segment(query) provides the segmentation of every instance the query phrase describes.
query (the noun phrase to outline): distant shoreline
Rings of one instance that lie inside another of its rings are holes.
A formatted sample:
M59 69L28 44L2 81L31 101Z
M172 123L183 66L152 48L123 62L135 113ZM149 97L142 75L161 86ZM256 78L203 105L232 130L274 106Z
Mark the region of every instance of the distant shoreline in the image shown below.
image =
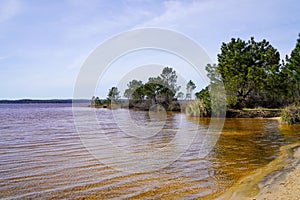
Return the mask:
M89 103L90 105L90 100L86 99L74 99L76 100L70 99L19 99L17 100L0 100L0 104L19 104L36 103L74 103Z

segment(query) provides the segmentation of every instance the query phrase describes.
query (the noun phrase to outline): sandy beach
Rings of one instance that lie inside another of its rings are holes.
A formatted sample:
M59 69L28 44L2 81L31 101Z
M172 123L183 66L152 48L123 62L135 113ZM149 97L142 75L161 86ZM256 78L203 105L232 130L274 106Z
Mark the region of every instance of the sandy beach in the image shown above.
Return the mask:
M300 148L299 146L295 152L294 151L293 158L293 162L292 162L289 167L291 169L287 172L280 175L276 178L272 179L272 178L265 183L261 186L260 191L258 195L251 199L260 200L300 200Z
M273 161L266 166L262 168L257 170L250 175L242 179L237 183L227 192L219 197L218 199L229 199L234 200L238 199L259 200L300 200L300 144L293 144L293 145L282 146L280 155Z

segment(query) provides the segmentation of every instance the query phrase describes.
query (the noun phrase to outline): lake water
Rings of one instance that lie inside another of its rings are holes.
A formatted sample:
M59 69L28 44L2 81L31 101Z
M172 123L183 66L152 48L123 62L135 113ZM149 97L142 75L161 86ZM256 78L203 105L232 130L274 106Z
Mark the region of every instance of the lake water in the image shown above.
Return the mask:
M104 199L137 198L151 199L155 198L184 199L198 198L203 199L210 199L216 197L228 189L242 177L257 169L266 165L278 155L281 146L300 141L300 126L280 126L277 120L263 119L226 119L223 130L217 142L211 152L204 158L197 157L197 140L175 161L161 169L136 173L120 171L106 164L105 155L102 160L91 154L90 149L85 148L76 129L71 104L0 104L0 198L10 199L39 198L93 198ZM209 123L209 119L188 118L184 115L179 113L168 113L165 117L166 123L160 132L145 138L131 136L123 133L113 119L111 110L105 109L95 109L96 115L102 132L118 147L133 154L152 149L161 148L171 142L182 125L197 124L201 130L207 130ZM144 124L150 123L147 112L130 110L130 114L136 123ZM89 108L77 108L80 112L85 113ZM100 144L102 149L111 148ZM135 162L141 163L146 161L140 159ZM91 127L80 127L88 130ZM158 154L156 159L161 159Z

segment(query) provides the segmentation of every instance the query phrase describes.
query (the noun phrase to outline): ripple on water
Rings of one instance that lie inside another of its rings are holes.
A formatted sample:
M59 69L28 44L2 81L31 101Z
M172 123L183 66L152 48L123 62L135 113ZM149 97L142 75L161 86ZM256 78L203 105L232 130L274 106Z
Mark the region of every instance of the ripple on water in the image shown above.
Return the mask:
M280 147L286 144L299 141L300 128L294 128L280 127L277 121L258 119L226 119L224 129L217 143L209 155L204 158L197 158L200 140L194 142L188 150L179 159L163 169L142 173L128 173L117 171L105 165L95 158L82 144L75 128L71 105L60 106L40 104L32 105L16 105L0 106L0 198L14 199L19 198L99 198L103 199L112 198L144 198L148 199L159 198L179 198L186 199L197 198L210 199L216 197L233 185L244 176L265 165L276 158ZM121 148L133 154L140 154L147 150L158 149L165 146L174 138L182 123L199 123L202 130L206 130L210 120L204 119L186 118L178 113L167 113L166 122L163 130L154 136L146 138L135 138L122 132L112 120L110 111L106 109L96 109L99 124L104 123L100 130L105 132L110 141ZM143 125L148 123L146 113L141 111L130 111L132 116ZM91 131L91 127L83 127L87 131ZM79 108L85 113L86 108ZM107 146L96 148L108 148ZM191 134L188 130L186 134Z

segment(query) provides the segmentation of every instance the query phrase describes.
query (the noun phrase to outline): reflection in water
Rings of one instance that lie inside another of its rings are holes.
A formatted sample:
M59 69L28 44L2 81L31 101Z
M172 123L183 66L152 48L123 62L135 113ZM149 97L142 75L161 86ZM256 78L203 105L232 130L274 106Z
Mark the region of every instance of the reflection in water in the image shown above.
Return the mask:
M265 165L274 159L279 152L279 148L286 144L298 142L300 137L300 126L279 126L277 121L262 119L227 119L222 133L217 143L209 155L202 159L198 159L200 137L195 140L188 150L179 159L163 169L155 171L142 173L126 173L115 170L101 163L86 150L82 144L74 126L72 111L70 105L32 104L25 104L21 105L0 105L0 198L73 198L78 197L107 199L108 198L205 198L209 199L218 195L230 187L239 179L252 171ZM166 120L163 130L151 137L141 138L135 138L122 132L110 117L111 111L104 109L95 109L99 123L106 123L101 128L112 142L120 147L133 153L138 153L147 149L161 148L167 145L176 137L176 132L183 124L200 124L201 129L206 130L209 124L209 119L187 118L183 115L178 113L167 113ZM130 115L142 125L148 125L150 117L146 112L130 110ZM87 108L78 108L84 112ZM192 134L191 130L185 133ZM82 127L87 129L91 127Z

